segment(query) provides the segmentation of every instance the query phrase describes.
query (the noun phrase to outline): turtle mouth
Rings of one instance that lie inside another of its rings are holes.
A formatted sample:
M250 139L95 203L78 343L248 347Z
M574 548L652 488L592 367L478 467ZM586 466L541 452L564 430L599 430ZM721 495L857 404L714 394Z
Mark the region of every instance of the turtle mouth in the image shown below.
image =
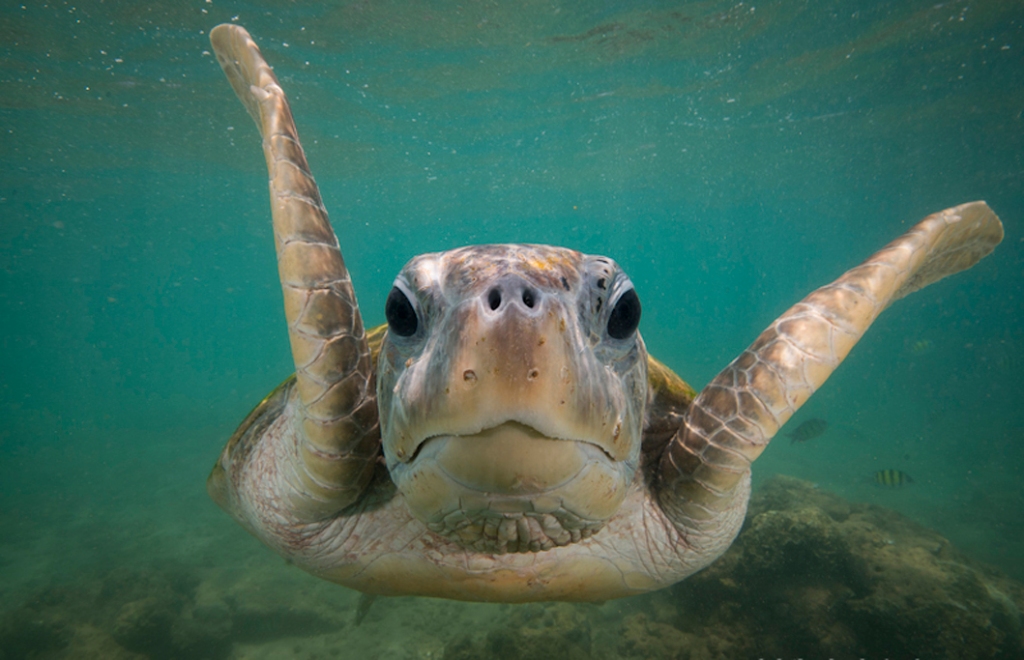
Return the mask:
M421 441L410 461L391 464L391 474L410 510L431 531L469 549L488 552L536 552L580 541L599 531L622 502L634 471L629 461L616 461L601 447L594 442L550 437L532 426L515 421L507 421L473 433L432 435Z
M552 437L529 425L514 421L508 421L475 433L463 434L435 434L422 440L410 460L410 464L422 461L430 461L452 481L466 488L496 495L500 494L519 495L544 492L559 488L577 477L588 465L598 462L610 466L617 462L607 451L596 443L586 440Z
M425 446L432 442L456 439L468 442L481 441L492 444L491 451L511 450L518 454L520 448L515 446L501 447L503 439L509 443L520 443L533 444L534 439L552 442L576 443L601 453L611 463L617 462L608 450L595 441L583 438L562 437L545 433L531 425L513 420L509 420L477 431L457 433L437 433L427 436L420 440L414 452L405 462L414 463L421 455ZM545 449L545 445L535 445L534 449Z

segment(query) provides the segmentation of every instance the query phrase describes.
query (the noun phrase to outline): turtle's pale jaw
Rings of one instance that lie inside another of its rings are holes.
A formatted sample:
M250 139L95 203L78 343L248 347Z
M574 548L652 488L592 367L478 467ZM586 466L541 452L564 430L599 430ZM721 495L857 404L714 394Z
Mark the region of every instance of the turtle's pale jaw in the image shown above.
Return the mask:
M597 446L586 442L548 437L536 429L516 422L507 422L472 435L451 435L435 436L424 441L415 457L416 461L434 461L452 479L463 486L481 491L514 494L532 494L544 492L563 485L576 476L589 463L596 460L612 462L605 452Z
M578 541L596 531L619 509L636 466L614 461L594 443L549 438L532 428L512 421L470 436L436 436L423 442L413 461L397 465L391 472L412 513L433 531L477 550L492 552L540 551Z

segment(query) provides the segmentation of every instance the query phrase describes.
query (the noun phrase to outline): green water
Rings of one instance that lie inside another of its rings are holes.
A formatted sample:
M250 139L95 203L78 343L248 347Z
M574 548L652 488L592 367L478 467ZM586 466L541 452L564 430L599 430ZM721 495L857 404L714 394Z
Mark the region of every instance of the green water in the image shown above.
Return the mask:
M310 4L223 1L158 2L92 1L0 5L0 607L13 607L34 590L125 566L176 565L211 572L276 561L207 500L203 480L228 435L253 405L292 370L275 267L264 166L255 129L211 56L207 33L217 23L235 21L252 32L291 99L303 143L344 251L368 326L383 322L383 302L398 269L414 254L482 242L546 242L613 257L630 273L645 307L641 330L651 351L699 389L791 303L855 265L929 212L984 198L1006 223L1006 240L979 266L893 305L793 422L824 417L830 430L808 443L775 442L755 466L755 482L777 472L807 479L851 499L881 503L936 529L972 555L1024 580L1024 290L1024 4L1002 0L975 2L410 2ZM889 467L913 475L911 488L880 490L870 476Z

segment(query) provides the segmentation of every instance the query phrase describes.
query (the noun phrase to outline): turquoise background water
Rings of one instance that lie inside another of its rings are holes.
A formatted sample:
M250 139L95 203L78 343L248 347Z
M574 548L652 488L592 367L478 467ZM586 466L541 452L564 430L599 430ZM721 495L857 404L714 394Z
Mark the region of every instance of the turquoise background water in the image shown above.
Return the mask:
M288 92L308 156L342 245L368 325L383 322L383 302L395 274L413 254L482 242L546 242L611 256L630 273L645 307L641 330L651 351L699 389L791 303L850 268L927 214L968 200L985 199L1006 223L1006 240L979 266L895 304L795 420L827 418L830 430L808 444L777 440L754 467L757 480L776 471L808 479L848 497L891 506L942 532L971 553L1024 580L1024 530L1024 242L1024 5L1018 2L458 2L293 3L204 1L148 3L125 1L3 3L0 22L0 606L12 605L32 588L124 565L178 564L226 568L264 551L205 497L204 478L227 437L252 406L292 370L276 277L264 167L258 135L210 53L208 31L229 20L249 28ZM916 480L907 488L885 491L870 482L876 469L903 469Z

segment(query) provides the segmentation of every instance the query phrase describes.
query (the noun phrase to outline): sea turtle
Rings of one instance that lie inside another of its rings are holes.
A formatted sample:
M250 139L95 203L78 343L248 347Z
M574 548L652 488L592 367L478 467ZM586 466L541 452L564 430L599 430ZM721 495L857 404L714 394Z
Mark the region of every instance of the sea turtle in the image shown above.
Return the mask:
M365 331L349 275L306 161L285 95L250 35L237 25L220 25L210 38L227 77L259 128L269 172L274 234L295 372L254 409L227 443L208 480L212 498L260 540L307 572L369 594L430 596L479 601L600 600L636 594L670 585L705 567L725 551L741 528L750 492L750 467L779 429L837 367L875 318L894 300L974 264L1002 239L1002 224L984 202L969 203L929 216L873 256L787 310L698 394L646 351L639 332L640 302L631 280L613 260L558 247L520 244L474 246L414 257L399 273L385 303L386 325Z

